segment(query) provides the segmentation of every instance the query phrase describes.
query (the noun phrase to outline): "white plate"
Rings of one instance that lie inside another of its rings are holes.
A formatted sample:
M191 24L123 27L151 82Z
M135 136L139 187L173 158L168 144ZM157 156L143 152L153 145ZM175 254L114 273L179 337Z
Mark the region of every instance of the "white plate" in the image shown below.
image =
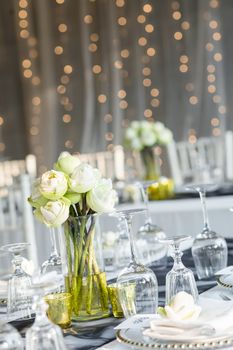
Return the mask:
M224 288L228 289L232 289L233 287L233 275L231 274L225 274L217 276L217 281L218 285Z
M198 349L202 348L209 349L219 348L232 346L233 342L233 335L227 334L217 334L213 336L204 337L201 339L197 339L193 340L187 339L172 340L168 339L158 339L160 338L153 339L150 337L143 335L143 330L133 328L131 329L122 329L117 331L116 336L118 341L133 348L138 349L191 349Z

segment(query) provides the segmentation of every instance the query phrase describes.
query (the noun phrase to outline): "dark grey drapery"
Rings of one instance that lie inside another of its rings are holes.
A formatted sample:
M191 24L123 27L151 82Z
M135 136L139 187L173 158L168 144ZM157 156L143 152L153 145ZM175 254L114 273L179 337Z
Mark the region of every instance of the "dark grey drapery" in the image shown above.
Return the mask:
M231 35L233 31L233 2L229 0L182 0L178 1L164 0L151 1L133 0L36 0L9 0L0 2L0 114L4 119L4 124L0 126L1 136L0 150L4 156L19 158L30 152L37 154L41 172L46 165L50 167L60 151L64 150L88 152L105 149L121 142L124 128L130 120L141 119L151 115L154 119L163 121L173 131L175 140L187 139L191 135L201 136L215 134L233 128L232 108L233 84L231 79L232 69L233 45ZM183 36L181 40L174 40L175 32L181 32ZM21 10L26 11L26 18L18 18ZM56 54L53 50L59 50L58 46L62 46L63 54ZM152 12L146 12L145 4L152 6ZM27 20L27 26L22 27L20 20ZM187 72L180 72L180 66L183 62L183 70L188 68ZM154 48L156 52L154 56L150 55Z

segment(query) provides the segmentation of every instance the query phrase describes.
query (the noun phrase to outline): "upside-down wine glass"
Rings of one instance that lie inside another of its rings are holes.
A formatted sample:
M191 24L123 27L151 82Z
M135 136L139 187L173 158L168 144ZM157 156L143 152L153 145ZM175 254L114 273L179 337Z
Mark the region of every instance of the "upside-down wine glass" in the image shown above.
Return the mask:
M43 274L41 280L39 276L33 279L29 294L33 295L33 301L34 299L33 307L35 310L36 316L35 321L32 326L27 330L26 335L26 350L67 350L62 333L61 328L51 322L48 318L46 314L46 310L48 309L48 304L44 301L44 297L46 293L50 292L57 289L57 284L56 277L52 277L48 278L53 272L47 273L46 279L43 280Z
M155 267L157 269L165 269L167 265L167 246L159 242L160 239L164 239L167 237L163 231L159 226L152 223L152 219L150 214L148 201L148 187L153 184L156 180L153 181L147 181L137 182L140 189L144 204L145 204L146 214L146 219L144 225L139 228L138 234L138 238L144 238L147 243L147 255L146 260L149 262L151 267Z
M186 186L186 188L190 190L194 190L198 192L200 197L202 208L204 222L204 226L202 232L197 235L192 246L192 254L194 261L197 274L199 279L208 278L214 275L217 271L222 269L227 266L228 251L227 247L226 240L210 228L207 210L206 203L206 190L213 190L216 186L212 184L196 184Z
M25 250L30 244L28 243L15 243L13 244L8 244L1 247L1 250L12 254L13 258L12 263L14 268L14 272L8 282L7 310L7 313L9 320L13 317L22 318L31 318L31 311L32 301L31 297L26 294L26 290L30 287L31 283L31 278L22 268L22 263L24 259L21 255L21 252Z
M146 211L142 209L135 209L131 210L122 210L112 215L119 215L119 217L125 219L127 226L126 225L130 244L131 259L129 265L120 272L117 279L117 285L119 298L123 311L125 317L127 318L136 314L147 314L156 313L158 304L158 286L157 279L153 271L137 261L135 251L135 245L132 228L132 220L134 216Z
M161 242L170 246L171 250L171 255L174 260L174 264L171 270L167 273L166 278L166 304L169 304L175 295L181 291L185 291L193 296L195 303L198 298L198 292L194 276L192 270L185 267L181 259L182 255L183 255L180 249L180 244L185 241L192 238L189 236L173 236L175 237L168 238L164 240L161 240Z
M42 274L47 273L53 271L57 271L57 273L62 274L62 263L61 258L58 252L56 238L56 234L55 229L56 228L53 227L49 228L50 233L51 251L49 258L45 261L43 263L41 267L41 272Z

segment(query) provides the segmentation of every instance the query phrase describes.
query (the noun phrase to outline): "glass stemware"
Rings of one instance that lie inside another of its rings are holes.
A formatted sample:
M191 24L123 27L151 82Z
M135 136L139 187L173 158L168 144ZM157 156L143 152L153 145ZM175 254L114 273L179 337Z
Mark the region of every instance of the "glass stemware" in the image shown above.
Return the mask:
M167 273L166 278L166 304L169 304L173 298L178 292L183 291L187 292L193 296L195 303L198 298L198 292L194 276L192 271L184 266L181 259L182 255L183 255L180 249L180 244L185 241L192 238L189 236L176 236L160 241L167 244L171 247L171 255L174 260L174 264L172 270Z
M207 210L206 203L206 191L211 190L215 188L215 186L211 184L205 184L198 185L190 185L185 187L190 190L194 190L198 192L201 200L202 209L204 222L204 226L202 232L197 235L192 246L192 254L194 261L197 274L199 279L206 278L213 276L217 271L222 269L227 266L228 251L227 247L226 240L210 228Z
M21 256L21 252L25 250L30 244L28 243L15 243L13 244L8 244L1 247L1 250L13 254L13 258L12 263L14 268L14 272L8 282L7 310L9 320L11 316L17 315L17 318L31 318L31 298L26 293L27 288L31 286L31 278L22 268L22 263L25 259Z
M53 271L57 271L57 273L61 274L62 272L62 263L61 258L58 252L56 239L56 235L55 228L51 227L50 229L49 227L50 233L51 249L51 253L48 259L49 260L44 261L41 267L41 272L42 274L47 273Z
M124 210L117 213L120 217L125 219L130 243L131 260L128 266L122 270L117 279L117 285L119 298L124 314L126 318L136 314L147 314L156 313L158 302L158 285L156 277L152 270L137 262L135 251L135 246L132 228L132 217L144 211L143 209L135 209L133 210Z
M147 243L147 253L145 257L146 262L150 263L150 267L154 267L157 269L162 269L166 268L167 264L167 249L166 245L160 243L159 240L161 239L165 239L166 235L160 227L152 223L152 221L149 209L148 200L148 193L147 191L149 186L156 181L145 181L138 183L146 210L146 219L144 225L139 228L138 235L139 241L142 237Z
M24 350L23 341L20 335L16 329L12 326L10 324L6 324L1 321L0 322L0 350Z
M52 323L48 318L46 314L46 310L48 309L48 304L44 300L44 295L52 290L57 288L56 283L56 279L54 276L43 280L38 277L35 281L34 279L30 289L31 295L33 295L34 302L33 307L35 310L36 316L35 321L31 328L28 329L26 333L26 350L66 350L67 348L65 344L61 329L60 327ZM48 274L48 277L52 273Z

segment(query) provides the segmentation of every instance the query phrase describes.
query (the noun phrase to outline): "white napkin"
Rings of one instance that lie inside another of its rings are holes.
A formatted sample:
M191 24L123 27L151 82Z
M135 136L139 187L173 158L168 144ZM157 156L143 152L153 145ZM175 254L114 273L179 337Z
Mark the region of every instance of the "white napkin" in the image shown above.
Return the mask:
M217 299L204 298L200 297L199 299L199 303L202 308L202 311L198 321L199 322L207 323L216 329L216 332L228 331L232 328L233 331L233 301L215 300Z
M233 266L231 266L233 265L229 266L216 272L215 274L216 276L221 275L225 275L232 274L233 272Z
M202 307L202 311L199 317L196 321L176 321L165 318L155 320L151 320L150 324L150 328L144 331L143 334L149 336L153 338L161 339L178 340L192 340L193 338L198 339L215 335L219 335L223 334L232 333L233 329L233 301L226 301L200 297L198 304Z

